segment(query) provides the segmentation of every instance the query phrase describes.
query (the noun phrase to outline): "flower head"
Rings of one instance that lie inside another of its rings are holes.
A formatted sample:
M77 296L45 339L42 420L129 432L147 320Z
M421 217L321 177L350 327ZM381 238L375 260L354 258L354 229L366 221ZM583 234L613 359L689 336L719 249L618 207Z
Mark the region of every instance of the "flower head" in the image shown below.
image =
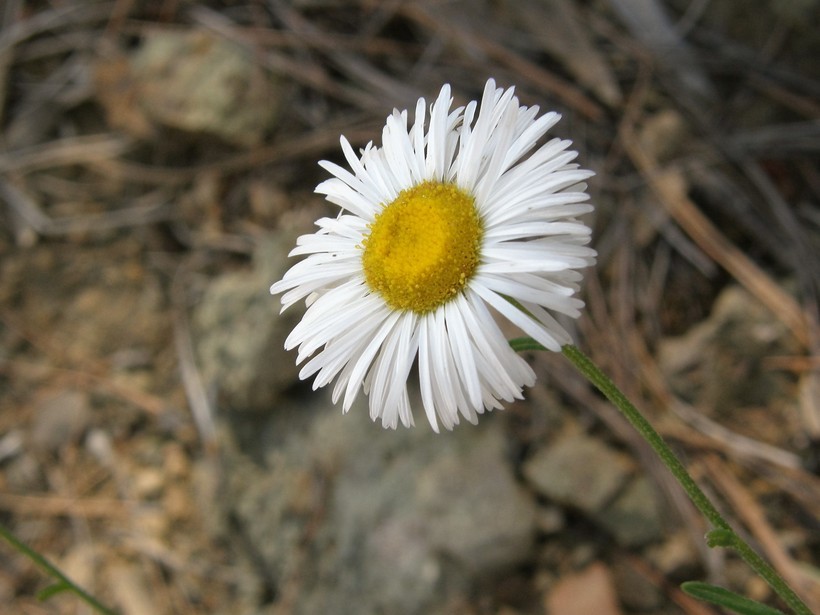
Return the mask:
M555 112L538 117L539 108L521 106L512 89L503 90L488 80L479 106L475 101L453 110L450 87L445 85L428 113L424 98L417 102L413 126L408 128L408 113L396 111L386 119L381 148L370 143L357 155L343 136L340 142L349 170L326 160L319 164L333 176L315 189L341 208L337 217L317 220L318 232L300 237L291 255L307 255L270 288L272 293L282 293L283 310L304 298L309 308L284 343L287 350L298 346L298 364L311 357L299 372L302 379L315 375L314 390L335 380L332 402L342 401L346 413L362 388L369 396L370 416L387 427L414 424L406 382L416 364L422 403L431 427L452 429L462 416L474 424L480 414L522 397L522 388L533 384L536 376L528 364L511 349L494 317L502 316L548 349L557 351L572 340L552 314L578 317L582 302L574 297L581 279L580 269L594 263L595 252L587 246L591 230L576 217L592 210L583 181L593 174L578 167L569 141L553 139L536 148L538 141L560 118Z

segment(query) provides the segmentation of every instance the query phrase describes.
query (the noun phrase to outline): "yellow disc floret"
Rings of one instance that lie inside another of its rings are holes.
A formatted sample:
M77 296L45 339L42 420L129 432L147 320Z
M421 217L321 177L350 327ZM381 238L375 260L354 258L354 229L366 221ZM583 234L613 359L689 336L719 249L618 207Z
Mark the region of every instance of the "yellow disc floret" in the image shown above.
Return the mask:
M403 191L378 214L369 226L370 232L362 242L363 252L362 262L366 281L370 288L380 293L390 307L399 310L411 310L417 313L428 312L447 302L460 292L474 273L479 261L482 227L473 197L453 184L427 181Z

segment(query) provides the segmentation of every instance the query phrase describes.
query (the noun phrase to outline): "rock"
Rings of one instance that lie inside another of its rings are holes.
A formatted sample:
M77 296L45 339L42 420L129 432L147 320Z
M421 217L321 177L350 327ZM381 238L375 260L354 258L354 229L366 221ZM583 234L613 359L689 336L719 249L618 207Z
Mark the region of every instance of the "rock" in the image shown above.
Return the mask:
M618 595L622 604L631 611L643 612L654 612L661 608L664 602L663 591L642 572L635 567L628 559L620 558L613 563L613 573Z
M499 569L512 565L532 546L532 533L535 521L535 511L532 501L515 482L509 464L505 461L504 444L501 432L496 428L468 434L457 448L443 451L426 466L417 479L416 485L422 516L433 514L438 521L428 529L431 545L450 556L472 571L478 572Z
M44 469L33 449L27 449L21 454L4 462L3 485L3 489L11 493L34 493L40 490L45 490L49 488L44 476Z
M618 604L618 600L614 582L610 571L603 563L595 562L579 573L565 576L558 581L546 598L546 609L548 613L558 615L618 615L622 612Z
M682 578L696 573L702 555L697 546L693 542L690 534L684 530L679 530L668 534L663 542L650 546L645 550L647 558L655 568L668 578Z
M555 534L561 531L566 525L566 520L563 510L557 506L543 506L538 508L536 516L536 523L539 532L545 535Z
M387 431L369 421L366 407L357 403L346 418L328 404L326 393L317 393L304 400L284 401L263 422L261 415L239 414L234 430L237 446L229 456L229 489L221 495L231 519L267 576L268 593L275 596L275 604L292 614L331 612L339 615L382 612L397 613L439 613L470 592L480 592L481 580L530 559L535 533L535 505L516 482L505 448L502 422L496 419L439 436L426 429Z
M0 464L19 455L24 450L25 442L23 431L19 429L12 429L0 437Z
M90 403L86 393L78 391L64 390L44 400L38 405L32 432L32 444L37 448L46 452L55 453L65 446L77 442L88 427L91 417Z
M95 72L97 95L107 112L111 124L141 138L153 137L155 124L192 132L204 132L240 146L252 146L261 142L266 132L273 126L279 110L280 90L273 76L259 67L253 60L253 51L210 32L193 30L184 32L157 29L148 32L135 52L129 55L111 50L97 66Z
M129 615L150 615L156 613L156 600L155 589L150 586L150 581L146 577L144 570L139 565L121 561L114 561L108 563L104 570L104 584L111 590L117 606Z
M102 465L110 469L114 464L114 453L111 435L101 429L97 428L90 431L85 439L85 449Z
M95 583L98 579L99 562L105 558L105 554L99 546L90 542L82 542L72 546L67 553L62 555L58 564L62 572L68 576L72 581L85 589L93 592Z
M589 514L601 510L623 486L634 469L633 464L627 456L609 447L600 441L586 435L573 433L563 437L556 442L537 451L534 456L525 463L523 470L526 478L540 494L558 503L571 506Z
M293 237L277 235L261 242L256 250L252 271L226 273L212 281L205 291L193 314L194 337L202 373L207 387L216 390L221 406L234 411L269 411L279 394L298 380L298 369L295 363L295 355L284 352L284 339L302 316L296 305L283 315L279 315L280 301L269 293L269 286L281 277L291 264L287 258L287 253L294 244Z
M153 500L158 498L161 494L165 485L165 472L158 468L149 467L147 468L141 468L134 473L132 489L132 497L139 500Z
M594 516L595 520L612 534L618 543L625 547L633 547L640 546L659 538L662 534L661 512L656 499L653 487L648 479L643 476L638 476L632 480L611 504Z

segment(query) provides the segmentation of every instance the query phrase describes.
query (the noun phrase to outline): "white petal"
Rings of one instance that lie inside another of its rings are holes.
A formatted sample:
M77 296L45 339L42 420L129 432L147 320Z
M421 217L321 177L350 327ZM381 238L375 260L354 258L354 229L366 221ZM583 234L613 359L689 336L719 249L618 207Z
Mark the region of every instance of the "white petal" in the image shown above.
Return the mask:
M356 359L355 365L351 373L345 392L345 396L343 406L344 411L348 410L354 401L373 360L384 341L392 331L400 317L400 313L396 312L392 312L383 323L381 327L377 333L362 352Z
M449 85L443 86L431 112L430 125L427 144L425 174L427 178L438 180L444 179L446 171L447 155L448 111L452 101Z
M458 413L458 402L457 383L455 371L449 345L446 338L443 311L439 310L432 314L431 330L429 337L431 349L431 373L433 390L438 404L437 410L439 418L446 429L450 430L459 422Z
M435 318L430 314L425 314L420 317L419 322L419 347L418 362L420 393L424 409L429 422L433 430L439 434L438 422L436 416L436 409L439 404L434 394L432 380L432 370L430 354L431 336L428 325ZM436 334L434 329L432 335Z
M492 275L483 275L480 280L488 289L521 302L533 303L576 318L581 314L579 308L584 304L578 299L556 294L548 290L520 283L506 276Z
M484 300L525 333L549 350L560 352L561 345L555 335L546 329L543 325L497 294L478 283L471 284L471 286Z
M462 383L467 395L467 400L473 409L478 409L482 407L481 394L481 387L473 353L473 348L463 320L462 311L465 307L465 299L460 295L445 305L444 309L448 340L450 345L450 349L458 372L458 381Z

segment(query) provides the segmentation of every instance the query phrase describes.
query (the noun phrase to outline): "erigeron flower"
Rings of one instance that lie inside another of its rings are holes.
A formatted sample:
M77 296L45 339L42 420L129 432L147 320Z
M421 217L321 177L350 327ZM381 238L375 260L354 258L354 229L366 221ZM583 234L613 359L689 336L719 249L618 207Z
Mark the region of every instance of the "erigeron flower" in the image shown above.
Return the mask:
M583 268L594 263L595 252L587 246L591 230L577 217L592 210L583 181L593 174L578 167L570 141L554 138L536 148L538 142L560 117L554 111L538 117L539 108L521 106L512 89L500 89L489 79L479 106L475 101L453 110L450 87L445 84L429 112L424 98L417 102L413 126L408 128L408 113L396 111L386 119L381 147L369 143L358 155L343 136L340 143L349 169L324 160L319 164L333 176L315 189L341 208L336 217L317 220L318 232L300 237L290 256L307 255L270 288L272 293L282 293L282 310L305 298L308 308L285 342L287 350L298 346L297 364L307 360L300 373L302 380L315 375L313 389L335 382L331 398L347 412L362 388L369 397L370 417L388 427L414 424L407 382L415 364L423 409L433 429L452 428L463 417L474 424L480 414L522 397L523 386L533 386L536 377L528 363L512 350L495 319L502 316L546 348L557 351L572 340L553 314L577 317L583 303L575 297Z

